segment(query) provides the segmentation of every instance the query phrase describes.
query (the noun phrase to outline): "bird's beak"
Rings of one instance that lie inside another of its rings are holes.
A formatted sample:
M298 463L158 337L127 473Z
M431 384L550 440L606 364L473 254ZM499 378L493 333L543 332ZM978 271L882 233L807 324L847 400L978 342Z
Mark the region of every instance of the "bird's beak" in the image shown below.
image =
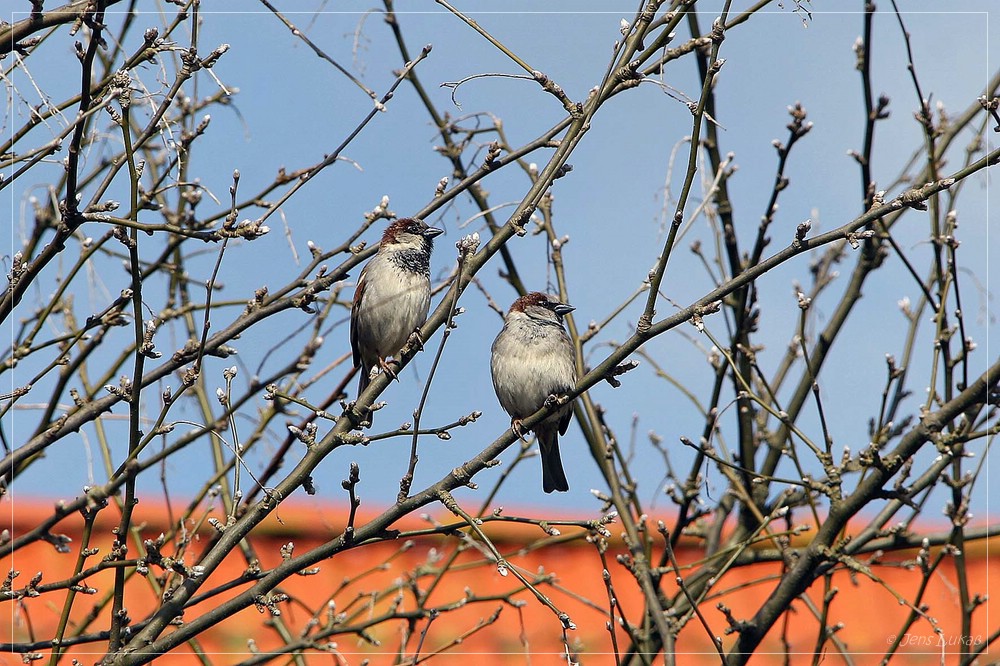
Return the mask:
M429 238L433 238L444 233L445 230L429 226L422 232L425 237Z
M561 303L554 306L553 310L557 315L563 316L575 310L576 307L566 304Z

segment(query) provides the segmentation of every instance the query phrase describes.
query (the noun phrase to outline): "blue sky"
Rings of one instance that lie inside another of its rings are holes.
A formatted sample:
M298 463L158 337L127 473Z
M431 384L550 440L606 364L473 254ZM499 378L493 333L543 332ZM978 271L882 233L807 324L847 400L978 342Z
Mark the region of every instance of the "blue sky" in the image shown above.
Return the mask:
M846 151L861 149L864 117L853 44L862 29L861 3L837 3L838 13L814 2L809 21L787 0L729 32L719 54L727 60L716 86L720 139L739 169L729 182L741 244L750 245L770 192L777 160L771 140L786 140L787 106L801 101L815 127L794 149L789 164L790 187L782 194L768 255L790 241L796 225L809 218L817 232L837 227L861 213L860 169ZM571 238L563 250L577 326L602 320L639 286L661 249L664 185L676 196L683 175L684 145L671 172L670 152L692 129L688 109L651 82L609 101L572 157L573 172L553 186L556 231ZM269 12L242 12L243 3L204 3L200 53L226 42L231 48L212 71L222 83L239 89L230 108L215 109L209 132L196 145L191 169L225 206L233 168L241 171L240 192L251 193L272 180L279 166L290 170L316 163L349 133L372 104L357 87L298 41ZM270 218L271 235L228 251L220 277L232 298L246 300L262 283L276 289L300 271L289 244L303 256L308 239L330 248L387 194L393 211L406 216L426 205L449 166L433 149L439 140L415 94L406 84L345 153L359 168L343 161L324 171ZM456 116L488 112L500 118L513 146L530 140L562 118L562 105L527 80L477 78L456 90L457 108L442 83L486 72L521 73L507 58L451 15L428 3L398 2L396 11L412 52L433 43L433 52L417 71L441 110ZM868 418L879 408L886 354L901 354L903 326L897 302L919 291L895 256L876 274L819 379L837 452L866 446ZM452 440L422 439L414 489L433 482L497 437L509 425L488 380L489 345L502 323L477 290L471 288L435 380L424 425L444 424L477 409L484 415L476 424L454 432ZM459 6L522 58L560 84L573 100L583 99L605 71L621 18L632 15L635 3L574 3L574 12L536 12L537 3L505 3L505 13L473 12L477 5ZM974 102L997 64L988 40L990 2L959 2L943 13L939 3L902 1L921 84L952 115ZM643 362L616 390L604 383L590 390L618 437L634 455L633 470L646 503L655 497L664 473L661 456L647 443L650 430L662 437L675 469L686 475L691 454L677 439L699 437L703 421L683 396ZM383 19L362 3L298 4L281 8L317 44L381 95L401 63ZM899 27L884 1L875 22L873 84L891 98L891 118L878 124L873 172L880 188L890 187L922 140ZM966 183L958 205L966 326L978 343L972 370L980 373L995 355L984 292L977 293L972 277L989 286L988 178L980 174ZM559 495L542 495L538 460L531 459L517 469L496 503L591 514L601 506L588 490L605 488L582 438L572 426L561 447L572 491ZM340 484L352 460L361 464L360 494L368 506L392 501L407 463L408 438L336 450L317 471L318 501L345 500ZM809 256L803 256L761 279L761 364L769 374L781 358L798 311L791 283L809 283ZM20 492L72 498L90 475L85 434L64 444L14 486ZM651 341L645 350L705 402L710 375L704 350L711 343L688 325ZM696 239L711 248L710 227L699 217L672 258L661 290L678 305L687 305L712 288L712 281L686 247ZM379 427L410 420L441 333L386 392ZM287 359L266 351L307 318L296 310L238 341L241 378ZM426 220L445 229L431 264L435 277L446 276L455 263L454 241L479 228L474 207L465 198ZM551 281L544 238L529 234L508 244L528 287L544 290ZM27 62L41 84L73 88L73 73L55 69L73 45L64 32ZM895 236L923 272L929 255L927 214L913 211L899 225ZM630 335L642 306L640 300L593 339L587 351L594 364ZM518 202L529 185L525 174L510 167L484 181L493 205ZM185 473L189 467L209 464L203 448L167 464L172 493L182 495L196 491L204 475ZM908 405L919 404L930 358L932 323L922 326ZM662 81L694 99L699 92L695 62L687 57L669 66ZM835 306L855 257L849 253L838 280L814 305L819 327ZM320 357L327 362L349 351L346 314L327 335ZM498 276L499 256L479 276L495 300L505 308L516 295ZM28 193L24 186L9 188L15 247ZM196 282L206 278L216 255L209 253L188 268ZM205 366L210 386L232 362L212 359ZM249 462L259 467L284 433L279 430ZM119 267L100 276L113 294L124 285ZM949 156L944 172L958 169L969 131ZM314 387L317 402L342 374L340 368ZM475 480L486 490L499 476L504 466L481 473ZM801 426L821 440L813 409L807 408ZM724 320L719 315L705 320L714 336L725 338ZM707 474L713 498L724 489L724 479L711 469ZM977 483L974 508L986 509L986 478ZM76 296L98 310L105 301L97 292ZM197 95L215 92L215 81L199 76ZM234 307L212 318L219 329L242 308ZM734 441L730 408L722 423L727 444ZM457 499L477 503L485 491L462 490ZM6 122L7 132L25 118L22 104ZM166 336L159 347L171 352L178 341ZM718 11L698 15L705 29ZM662 300L657 316L668 315L671 305ZM654 506L666 510L670 503L660 494ZM365 234L370 243L379 239L378 227ZM673 45L688 37L683 23ZM544 165L548 150L530 159ZM4 426L17 432L17 415ZM688 212L699 204L697 187Z

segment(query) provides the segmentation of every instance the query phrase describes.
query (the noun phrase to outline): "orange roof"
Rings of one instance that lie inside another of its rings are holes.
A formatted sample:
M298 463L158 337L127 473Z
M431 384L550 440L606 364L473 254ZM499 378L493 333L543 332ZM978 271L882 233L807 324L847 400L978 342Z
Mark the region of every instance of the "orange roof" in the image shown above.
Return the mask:
M609 588L601 574L604 567L623 616L632 624L641 624L644 600L630 572L615 558L626 551L613 524L608 526L613 535L603 559L582 527L559 526L560 536L548 536L535 524L488 522L482 528L508 561L573 621L575 628L564 632L560 620L510 573L503 576L480 541L454 535L431 534L356 546L318 564L315 572L286 579L276 590L289 596L271 607L281 613L273 617L266 604L241 611L170 654L170 663L197 663L195 651L227 654L219 663L237 662L253 652L275 650L303 636L342 658L339 663L391 663L400 654L477 656L489 664L524 663L529 652L532 664L565 663L564 650L595 657L598 663L614 663L612 638L608 628ZM898 553L872 569L885 584L842 571L833 575L829 623L844 622L836 637L848 647L856 664L876 663L909 612L888 590L913 600L920 584L920 570L903 566ZM247 556L256 557L264 571L282 562L282 547L291 542L297 555L340 535L348 511L342 506L304 506L285 502L254 531L246 553L234 552L205 582L200 591L219 590L248 570ZM730 646L735 639L716 604L723 603L737 619L748 619L772 592L782 564L769 562L731 570L700 608L713 633ZM21 571L11 587L23 590L36 571L42 573L41 586L63 580L74 572L83 519L72 513L51 530L73 538L70 553L59 553L49 543L33 543L2 559L0 566ZM7 603L3 623L15 643L51 640L68 594L62 589ZM956 653L961 628L954 559L947 557L928 582L922 600L950 643L946 651ZM113 586L114 571L105 568L79 582L96 592L76 595L66 636L93 634L108 627L110 604L103 604ZM156 607L162 584L177 579L150 565L149 581L131 580L126 587L125 606L133 623L142 621ZM786 631L792 651L805 653L794 663L810 663L820 624L805 600L796 603ZM986 541L967 548L969 587L972 593L998 595L998 561L986 558ZM205 520L186 524L186 540L168 539L161 552L193 566L215 530ZM912 664L925 652L929 663L937 663L935 634L926 619L913 624L900 649ZM52 504L18 500L7 523L15 538L53 514ZM679 634L676 651L703 654L705 663L719 663L706 629L694 619ZM165 506L137 505L133 519L145 540L171 531L170 516ZM95 567L108 552L118 516L111 508L98 514L90 544L101 550L87 559L84 568ZM186 620L201 615L248 587L245 582L216 593L185 611ZM68 656L92 662L103 656L104 639L71 646ZM696 540L682 540L676 554L681 566L696 565L700 553ZM436 521L411 515L393 527L404 532L427 531ZM762 652L783 653L782 626L776 626L762 644ZM968 640L983 640L990 630L980 609ZM337 624L369 622L362 633L331 635ZM426 595L424 606L441 610L432 620L415 613L418 597ZM628 648L629 636L619 625L614 636L620 651ZM808 594L816 609L823 606L821 581ZM668 597L678 592L671 574L661 582ZM131 541L128 557L139 557L143 549ZM444 524L458 523L449 513L437 517ZM47 656L50 648L43 643L36 651ZM395 613L400 619L377 621ZM836 650L827 642L828 658ZM373 516L359 515L358 524Z

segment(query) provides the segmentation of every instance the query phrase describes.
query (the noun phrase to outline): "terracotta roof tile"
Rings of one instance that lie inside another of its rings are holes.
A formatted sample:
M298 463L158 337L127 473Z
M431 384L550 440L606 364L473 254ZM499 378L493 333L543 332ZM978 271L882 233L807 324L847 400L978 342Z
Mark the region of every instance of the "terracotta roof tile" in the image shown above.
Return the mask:
M309 626L313 635L341 612L350 620L371 620L367 633L333 636L334 650L353 665L366 655L374 664L391 663L400 649L411 657L422 639L421 655L443 650L456 658L474 656L487 664L525 663L525 651L531 654L531 664L565 663L563 633L559 620L511 575L502 576L488 555L470 540L438 534L357 546L319 563L315 575L290 577L277 588L291 599L279 604L282 622L295 637ZM601 574L604 563L582 528L561 526L559 537L546 537L537 525L490 521L482 527L506 558L572 619L577 628L565 633L570 649L599 663L614 663L608 629L608 591ZM836 590L829 618L845 623L837 635L853 652L883 654L890 633L908 613L885 588L860 575L838 572L831 580ZM307 506L285 503L255 530L250 542L264 571L282 562L281 547L291 541L298 555L342 533L347 512L343 506ZM197 663L194 650L228 655L217 663L235 663L250 654L249 640L262 652L284 645L266 607L241 611L170 655L169 664ZM722 602L738 618L748 618L771 592L782 565L768 561L728 572L723 588L700 605L715 634L722 635L727 623L715 606ZM21 571L12 588L21 590L36 571L43 572L42 585L62 580L74 571L83 520L79 514L70 514L51 530L72 537L71 552L60 554L49 544L34 543L1 560L0 566ZM10 636L16 643L53 637L67 592L59 590L5 604ZM948 637L960 633L954 566L949 558L935 573L922 599ZM104 569L80 582L97 590L94 595L77 594L67 635L93 633L107 626L108 607L98 610L98 621L85 620L112 587L113 571ZM626 550L618 537L612 539L605 557L613 590L625 619L640 622L644 603L628 570L615 559ZM999 560L985 558L987 544L982 541L967 551L970 588L998 597ZM806 603L800 601L788 619L793 649L806 653L792 663L810 663L819 623ZM53 513L52 502L18 501L4 522L16 538ZM920 579L895 555L873 571L905 598L913 598ZM681 631L676 650L701 654L696 663L719 663L705 629L694 620ZM154 584L134 582L127 587L125 605L133 621L143 620L156 606ZM164 506L137 505L134 520L147 540L170 530L169 515ZM116 519L113 509L100 512L91 544L101 550L85 562L93 568L109 550ZM209 578L201 590L214 590L239 577L249 566L237 550ZM374 622L394 608L405 613L415 610L417 595L428 595L425 604L443 609L434 620ZM204 522L190 536L183 562L192 566L215 530ZM906 653L933 652L936 648L919 645L935 637L927 621L915 623ZM206 613L246 587L246 583L216 594L187 610L186 619ZM701 554L694 539L682 540L676 554L682 566L696 566ZM72 647L68 654L86 663L100 658L104 640ZM405 533L426 530L432 523L412 515L393 526ZM779 626L763 643L764 651L784 652ZM669 596L678 591L671 575L663 577L662 590ZM808 592L813 605L822 607L822 584ZM972 637L988 634L983 613ZM440 524L458 524L450 514L436 516ZM618 628L618 647L628 646L628 637ZM179 555L170 541L162 549L165 555ZM129 557L142 553L132 542ZM162 570L150 566L151 575L162 575ZM723 636L727 647L734 639L732 634ZM439 577L441 567L447 564L452 568ZM869 663L860 654L854 663Z

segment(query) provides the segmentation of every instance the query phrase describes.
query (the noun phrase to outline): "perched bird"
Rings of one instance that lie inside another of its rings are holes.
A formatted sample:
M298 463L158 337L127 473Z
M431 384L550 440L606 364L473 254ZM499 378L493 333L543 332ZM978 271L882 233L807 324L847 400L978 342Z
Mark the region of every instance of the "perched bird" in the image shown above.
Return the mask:
M360 367L359 395L368 387L372 368L377 364L388 374L395 378L395 373L386 361L387 357L397 354L411 336L426 320L429 308L431 290L429 264L433 241L443 230L429 226L420 219L404 218L391 223L384 232L378 251L363 268L354 297L351 316L350 334L354 367Z
M491 368L495 391L501 405L512 418L512 430L521 436L520 422L541 408L549 395L566 393L574 388L577 378L574 350L569 336L563 326L563 316L575 309L571 306L560 302L554 297L540 292L531 292L517 299L506 314L504 326L492 345ZM558 434L565 434L572 415L571 405L567 403L533 427L540 450L544 492L569 490L558 448Z

